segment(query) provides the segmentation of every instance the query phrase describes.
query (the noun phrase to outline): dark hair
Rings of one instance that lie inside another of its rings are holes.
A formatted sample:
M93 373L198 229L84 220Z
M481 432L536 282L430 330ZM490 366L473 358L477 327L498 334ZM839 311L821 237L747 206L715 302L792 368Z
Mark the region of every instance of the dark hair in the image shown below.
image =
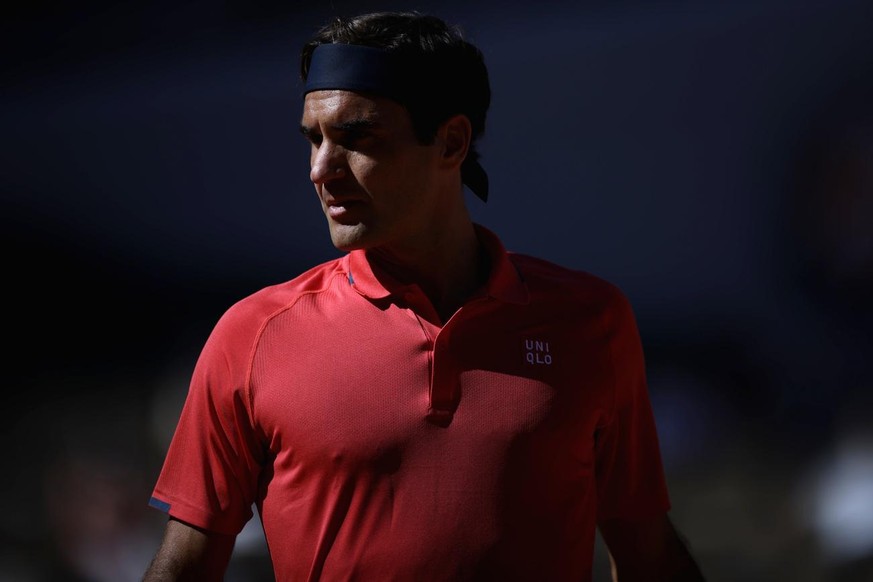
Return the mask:
M471 123L474 143L483 133L491 96L489 79L481 50L465 40L461 30L436 17L413 12L377 12L349 18L338 17L320 29L302 48L300 75L306 81L313 52L318 45L336 43L360 45L384 49L394 52L415 64L409 82L417 87L403 103L409 112L417 138L423 143L432 143L440 124L453 115L460 114L467 116ZM471 163L479 158L472 143L466 160Z

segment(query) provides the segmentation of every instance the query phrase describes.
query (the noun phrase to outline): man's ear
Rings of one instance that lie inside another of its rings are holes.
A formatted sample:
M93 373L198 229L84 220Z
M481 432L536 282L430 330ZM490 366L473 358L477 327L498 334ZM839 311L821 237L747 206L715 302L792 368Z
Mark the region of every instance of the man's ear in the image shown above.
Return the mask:
M466 115L458 114L447 119L439 128L437 133L439 139L443 146L441 154L446 167L455 167L460 168L468 152L472 138L472 128L469 120Z

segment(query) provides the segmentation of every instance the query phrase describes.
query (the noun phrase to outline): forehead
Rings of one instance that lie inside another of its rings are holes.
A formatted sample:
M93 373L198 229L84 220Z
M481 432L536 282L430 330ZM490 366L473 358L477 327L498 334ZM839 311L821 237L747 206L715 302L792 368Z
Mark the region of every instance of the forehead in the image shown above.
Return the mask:
M324 123L334 123L352 120L364 120L386 124L403 123L408 121L408 114L405 108L394 100L385 97L344 90L321 90L309 92L305 97L302 116L302 126L314 126Z

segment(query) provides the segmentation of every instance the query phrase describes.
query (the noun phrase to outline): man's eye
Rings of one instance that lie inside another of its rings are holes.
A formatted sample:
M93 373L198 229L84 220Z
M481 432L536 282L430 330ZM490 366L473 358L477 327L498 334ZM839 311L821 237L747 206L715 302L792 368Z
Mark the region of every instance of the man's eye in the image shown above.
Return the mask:
M323 138L319 131L317 132L310 128L300 125L300 133L306 141L312 144L317 146L322 142Z
M343 142L346 147L351 148L365 141L369 137L368 133L361 131L351 131L346 133L343 139Z

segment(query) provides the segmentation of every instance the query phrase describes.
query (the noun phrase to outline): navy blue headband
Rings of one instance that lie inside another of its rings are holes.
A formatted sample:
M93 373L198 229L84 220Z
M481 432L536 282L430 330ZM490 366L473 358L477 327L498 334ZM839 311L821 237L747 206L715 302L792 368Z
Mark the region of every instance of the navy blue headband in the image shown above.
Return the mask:
M312 91L334 89L355 91L372 93L398 100L405 98L409 89L408 69L397 55L386 50L365 46L335 43L318 45L313 52L305 85L304 94Z
M335 89L371 93L392 99L406 105L412 96L421 91L428 91L414 79L422 73L421 68L398 54L387 50L359 45L333 43L317 45L312 55L304 88L304 94L314 91ZM474 153L470 152L462 167L462 180L483 202L488 200L488 176L477 160Z

